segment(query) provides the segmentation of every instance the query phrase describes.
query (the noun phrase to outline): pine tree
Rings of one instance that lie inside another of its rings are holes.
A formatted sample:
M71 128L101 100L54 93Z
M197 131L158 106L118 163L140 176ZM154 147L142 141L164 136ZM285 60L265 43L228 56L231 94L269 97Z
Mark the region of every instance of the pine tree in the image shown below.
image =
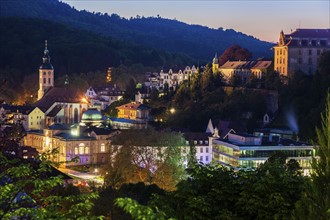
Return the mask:
M322 121L321 128L317 128L316 131L317 141L315 145L317 145L316 149L318 158L313 158L311 165L313 170L309 181L302 199L297 205L297 206L294 218L297 219L313 219L326 220L330 219L330 94L328 94L327 103L326 109L324 115L322 115Z

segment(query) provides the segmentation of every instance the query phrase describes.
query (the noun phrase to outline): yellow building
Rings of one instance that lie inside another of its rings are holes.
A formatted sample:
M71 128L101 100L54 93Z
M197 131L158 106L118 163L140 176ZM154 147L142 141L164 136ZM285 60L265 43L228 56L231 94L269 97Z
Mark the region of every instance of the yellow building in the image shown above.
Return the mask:
M272 63L272 61L261 61L257 60L259 61L228 61L224 64L218 68L218 72L220 72L223 76L226 81L230 81L228 80L235 75L241 77L243 82L245 82L252 73L256 78L261 79L264 75L269 69Z
M296 71L302 71L306 74L310 75L315 73L319 57L323 52L330 49L330 29L299 29L289 34L285 34L281 30L278 44L274 48L274 70L278 72L284 76L289 76Z
M77 125L70 126L62 124L53 124L42 130L36 130L27 132L27 134L24 138L24 145L33 147L39 152L45 152L54 149L58 149L58 154L53 159L54 161L61 162L68 162L74 158L78 158L78 162L66 163L67 166L81 165L102 164L109 162L109 155L110 137L117 134L118 132L103 127L85 126L88 125L99 125L101 122L100 115L101 114L92 109L88 109L83 115L81 125L75 124Z
M123 129L135 128L139 129L143 128L147 128L149 117L150 108L138 102L131 102L118 107L117 106L118 113L117 118L110 118L112 127L114 128Z
M150 109L146 106L140 103L136 102L132 102L132 103L125 104L121 106L117 107L118 113L118 118L128 119L142 121L146 121L148 118Z

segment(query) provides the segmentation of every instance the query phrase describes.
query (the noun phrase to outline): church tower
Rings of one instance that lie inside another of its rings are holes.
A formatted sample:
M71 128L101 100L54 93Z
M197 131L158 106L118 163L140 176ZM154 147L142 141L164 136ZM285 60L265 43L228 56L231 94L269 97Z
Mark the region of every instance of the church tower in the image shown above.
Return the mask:
M45 42L45 46L44 55L42 59L43 61L42 65L39 68L39 85L38 96L38 100L40 100L49 89L54 86L54 69L51 63L50 64L50 59L49 52L47 48L47 39Z
M216 53L212 63L212 72L215 73L219 71L218 68L219 70L219 60L217 56L217 53Z

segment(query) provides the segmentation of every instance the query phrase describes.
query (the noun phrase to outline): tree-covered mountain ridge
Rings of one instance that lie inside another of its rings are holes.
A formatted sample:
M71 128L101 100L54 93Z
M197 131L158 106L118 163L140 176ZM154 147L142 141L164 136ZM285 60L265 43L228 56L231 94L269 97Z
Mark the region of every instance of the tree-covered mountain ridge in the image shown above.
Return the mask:
M271 43L259 40L255 38L231 29L224 30L223 28L214 29L199 25L190 25L179 21L158 17L150 17L136 16L135 18L125 19L116 14L112 14L92 13L85 10L79 11L65 3L55 0L38 0L34 1L16 0L14 1L6 0L1 1L0 16L6 16L31 17L49 20L65 24L73 27L80 28L105 35L114 37L116 39L126 40L152 47L163 49L168 51L185 53L202 61L209 61L213 57L215 52L221 53L227 48L234 44L238 44L252 52L255 58L260 57L271 57L272 55L270 48L273 47Z

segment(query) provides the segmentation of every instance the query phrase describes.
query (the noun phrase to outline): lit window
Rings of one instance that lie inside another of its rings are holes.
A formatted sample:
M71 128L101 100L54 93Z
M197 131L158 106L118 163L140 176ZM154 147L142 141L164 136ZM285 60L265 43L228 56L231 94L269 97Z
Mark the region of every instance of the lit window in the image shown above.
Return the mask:
M75 155L78 155L78 147L75 147Z
M84 154L84 149L85 145L82 143L80 144L79 145L79 153L80 155Z
M28 156L25 155L24 157L23 155L23 159L28 159Z
M101 149L100 150L101 152L105 152L105 144L103 142L101 145Z
M203 141L201 140L198 142L201 144L203 144Z
M89 154L89 147L85 147L85 154Z

